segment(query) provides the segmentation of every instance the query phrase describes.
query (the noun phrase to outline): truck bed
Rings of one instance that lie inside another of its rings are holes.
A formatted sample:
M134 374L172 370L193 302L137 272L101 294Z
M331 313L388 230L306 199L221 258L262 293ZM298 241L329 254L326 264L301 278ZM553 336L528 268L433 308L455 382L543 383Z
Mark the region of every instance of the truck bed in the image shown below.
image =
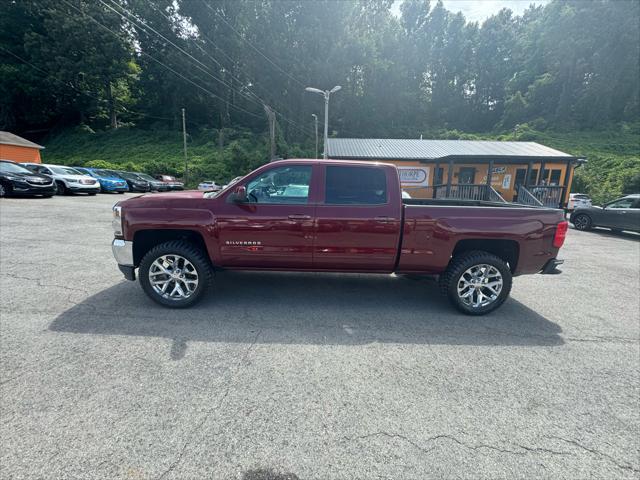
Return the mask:
M501 252L511 252L513 259L510 266L514 274L538 273L548 260L556 257L557 251L552 244L557 224L565 219L561 210L515 204L467 200L403 199L404 227L402 233L400 254L396 271L404 272L432 271L437 274L445 269L456 249L462 247L490 251L497 249Z

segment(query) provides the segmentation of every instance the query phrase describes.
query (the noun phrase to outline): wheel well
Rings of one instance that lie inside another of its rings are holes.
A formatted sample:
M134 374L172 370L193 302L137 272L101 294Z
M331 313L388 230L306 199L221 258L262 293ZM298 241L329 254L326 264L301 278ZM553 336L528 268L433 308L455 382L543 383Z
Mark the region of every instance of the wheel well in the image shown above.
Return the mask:
M509 266L511 271L515 272L519 256L519 245L515 240L492 239L468 239L459 241L456 245L452 254L453 257L467 251L480 250L494 254L506 262Z
M202 236L199 232L190 230L155 229L153 230L142 230L135 233L133 241L133 249L134 265L138 266L143 257L149 250L158 245L169 241L178 240L188 241L199 248L208 256L206 245Z

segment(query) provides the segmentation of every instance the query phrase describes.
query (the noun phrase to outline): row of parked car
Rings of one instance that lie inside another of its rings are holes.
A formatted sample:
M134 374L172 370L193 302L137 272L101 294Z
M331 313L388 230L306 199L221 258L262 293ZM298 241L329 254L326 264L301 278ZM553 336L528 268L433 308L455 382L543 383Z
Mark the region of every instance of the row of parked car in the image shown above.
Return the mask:
M94 195L100 192L107 193L141 192L183 190L185 185L169 175L158 175L154 177L144 173L92 168L32 163L18 163L7 160L0 160L0 197L12 195L37 195L49 197L55 194L85 193L90 195Z

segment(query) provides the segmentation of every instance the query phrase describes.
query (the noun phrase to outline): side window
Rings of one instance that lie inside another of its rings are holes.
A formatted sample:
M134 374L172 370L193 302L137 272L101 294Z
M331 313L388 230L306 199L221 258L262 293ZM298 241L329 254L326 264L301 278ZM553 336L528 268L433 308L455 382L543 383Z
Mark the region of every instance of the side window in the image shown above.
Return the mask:
M325 196L325 203L337 205L358 205L383 204L387 202L387 188L386 175L384 170L380 168L369 167L327 166L326 171Z
M52 175L52 173L49 169L44 167L40 167L39 170L40 173L43 173L48 175Z
M633 203L633 199L631 198L627 198L629 199L623 199L610 204L607 208L616 209L624 209L631 208L631 207Z
M247 185L247 196L249 201L253 203L268 204L307 204L312 171L312 166L295 165L293 166L277 167L264 172L252 180Z

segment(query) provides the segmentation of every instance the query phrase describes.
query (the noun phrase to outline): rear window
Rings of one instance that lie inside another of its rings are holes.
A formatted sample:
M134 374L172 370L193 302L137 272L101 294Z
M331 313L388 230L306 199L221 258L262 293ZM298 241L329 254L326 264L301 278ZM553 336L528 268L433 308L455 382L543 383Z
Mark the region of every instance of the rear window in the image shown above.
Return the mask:
M386 176L384 170L379 168L364 167L336 166L328 166L326 170L325 191L325 203L337 205L362 205L383 204L387 202L387 193Z
M589 196L585 195L575 195L574 198L576 199L585 200L589 200L590 198Z

